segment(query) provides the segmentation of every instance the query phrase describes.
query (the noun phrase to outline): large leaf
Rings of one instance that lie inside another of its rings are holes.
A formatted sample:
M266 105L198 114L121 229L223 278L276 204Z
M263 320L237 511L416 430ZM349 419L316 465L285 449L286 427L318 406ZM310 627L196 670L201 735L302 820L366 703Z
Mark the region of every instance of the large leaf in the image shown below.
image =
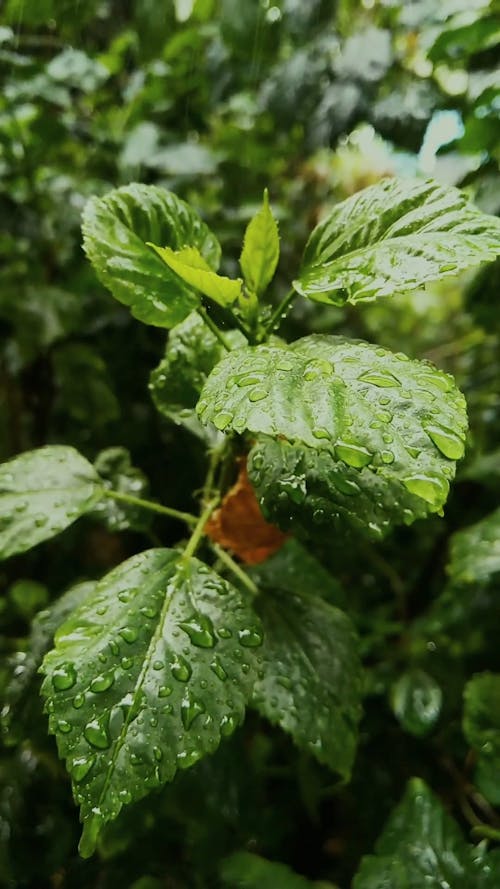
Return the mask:
M249 852L238 852L223 861L221 867L222 884L230 889L313 889L319 885L295 873L285 865L279 862L270 861ZM327 884L321 884L326 888Z
M464 694L463 728L466 739L476 753L477 761L475 780L480 790L495 805L500 805L500 674L486 673L476 675L467 683Z
M164 358L151 374L149 386L153 400L160 413L177 423L185 426L197 436L213 438L208 430L202 427L196 415L195 409L202 389L210 372L225 354L224 347L195 311L173 329L169 336ZM246 341L242 334L237 331L224 332L225 342L234 347L244 345Z
M403 799L393 812L375 848L375 855L364 857L353 883L353 889L424 889L479 889L496 889L500 880L500 855L498 851L488 854L482 846L475 848L465 842L456 823L445 811L440 803L420 779L413 779L409 783Z
M100 280L120 302L131 307L132 314L141 321L161 327L171 327L183 320L199 303L199 296L191 287L180 280L145 243L151 241L177 250L187 246L196 247L211 268L216 270L220 256L220 247L215 237L190 206L170 192L156 186L132 184L117 189L102 198L92 198L85 207L83 222L84 248Z
M450 377L427 363L408 360L404 355L340 337L314 335L297 341L290 349L271 344L235 350L215 367L201 393L198 410L202 422L212 421L219 430L249 431L274 437L250 463L251 478L263 497L269 516L288 512L290 518L303 504L319 524L342 513L367 526L372 522L377 535L392 521L411 521L416 517L442 509L455 468L454 461L463 455L466 424L465 401ZM275 486L267 497L265 488L269 485ZM309 491L316 500L308 501Z
M95 582L82 582L72 587L46 609L39 612L34 619L26 651L17 652L12 665L11 677L7 685L4 704L1 715L3 729L10 739L20 740L18 733L26 735L32 719L40 720L40 701L38 693L34 701L34 687L38 691L39 681L36 675L44 656L52 645L55 632L60 625L78 605L82 603L92 592L95 586Z
M500 220L482 213L457 189L429 181L405 179L389 179L369 187L340 203L312 232L305 250L302 266L294 286L301 294L320 301L340 304L370 299L420 287L427 282L449 276L481 262L494 259L500 252Z
M207 296L220 305L224 307L230 306L242 293L242 279L233 280L216 274L197 249L193 247L186 247L176 251L168 247L163 247L153 244L149 244L164 263L170 269L183 281L195 290Z
M469 527L454 534L451 541L451 548L450 559L447 569L452 580L456 583L469 583L486 582L494 575L500 573L500 509L498 509L484 519Z
M279 257L279 238L278 227L269 205L267 188L264 193L263 206L250 222L246 229L240 263L247 289L251 292L259 296L266 290L275 273Z
M263 640L259 620L238 591L196 559L186 559L176 550L156 549L134 556L107 575L97 586L95 592L57 632L55 648L45 657L42 692L46 698L50 730L56 734L60 756L65 758L85 825L80 848L84 857L92 853L102 824L115 818L122 808L173 778L178 768L186 768L217 748L222 738L232 733L241 720L256 677L256 654Z
M79 517L93 508L102 495L99 479L91 465L73 448L66 446L48 446L19 455L0 466L0 559L16 553L23 552L37 544L54 536L71 524Z
M255 601L255 607L261 618L264 630L263 662L254 691L253 702L260 713L289 733L297 744L344 777L348 777L354 757L357 739L357 728L361 712L361 667L357 651L357 638L349 618L341 611L318 596L309 593L310 583L304 581L302 591L297 590L298 583L293 582L294 592L290 591L286 573L287 556L281 553L274 556L275 563L286 563L281 579L267 573L265 564L251 573L262 593Z

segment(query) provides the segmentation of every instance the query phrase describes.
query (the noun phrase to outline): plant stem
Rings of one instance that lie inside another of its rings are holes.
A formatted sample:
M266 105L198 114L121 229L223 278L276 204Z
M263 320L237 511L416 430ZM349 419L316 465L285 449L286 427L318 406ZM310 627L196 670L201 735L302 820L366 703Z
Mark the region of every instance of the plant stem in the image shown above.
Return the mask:
M286 295L275 310L265 328L265 336L271 333L278 324L297 295L297 292L292 288Z
M183 553L183 558L186 560L193 556L197 548L204 533L204 529L207 522L218 503L220 498L216 497L211 500L204 508L198 520L196 525Z
M225 550L215 543L211 543L211 546L221 562L225 564L230 571L241 581L252 594L254 596L258 595L258 589L256 585L246 573L232 558Z
M191 525L196 525L198 521L197 517L191 514L147 500L130 495L105 488L102 488L102 493L109 498L134 506L142 508L177 519Z
M495 841L500 843L500 831L488 825L483 824L473 826L471 831L473 838L483 839L483 838Z
M224 337L222 333L214 322L209 316L205 308L201 306L196 310L199 315L207 326L224 348L225 350L230 351L230 347Z

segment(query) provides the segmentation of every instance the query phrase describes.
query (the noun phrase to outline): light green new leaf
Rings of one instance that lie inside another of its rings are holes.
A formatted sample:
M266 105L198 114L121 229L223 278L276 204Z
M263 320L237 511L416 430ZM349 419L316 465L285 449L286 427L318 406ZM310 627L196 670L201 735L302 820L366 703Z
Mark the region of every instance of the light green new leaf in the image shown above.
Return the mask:
M263 199L263 206L249 223L245 233L242 253L240 259L240 264L248 291L259 296L266 290L275 273L279 257L280 248L278 226L269 206L268 192L266 188Z
M494 575L500 573L500 507L484 519L469 527L454 534L451 540L450 560L447 569L452 581L460 584L465 583L486 582Z
M207 296L223 307L230 306L242 294L242 279L233 280L215 273L198 250L193 247L186 247L176 251L168 247L157 246L153 243L148 243L165 264L171 270L189 286Z
M318 885L295 873L285 865L279 862L270 861L249 852L238 852L223 861L221 867L222 884L230 889L315 889ZM327 884L321 884L326 888Z
M226 353L221 343L211 331L197 313L193 313L171 331L166 348L165 356L157 367L151 373L149 387L154 403L159 412L176 423L184 425L193 433L212 442L214 437L213 430L201 426L195 410L203 385L212 369ZM239 331L224 332L225 342L234 347L245 345L247 341Z
M465 842L456 822L449 816L422 780L415 778L409 782L403 799L393 812L375 848L375 855L364 857L353 883L353 889L424 889L481 889L497 889L500 882L500 855L498 850L488 854L483 846L473 847Z
M356 749L358 723L361 715L361 666L357 650L357 637L349 618L341 611L317 596L302 592L289 592L285 578L275 586L267 587L265 567L260 578L258 568L251 573L263 593L255 600L255 607L262 621L264 632L261 669L254 689L253 704L261 714L290 734L297 745L307 750L318 760L345 778L349 776Z
M278 345L265 345L234 350L214 368L203 389L197 409L202 422L212 421L218 429L267 434L280 441L271 446L272 466L265 452L250 464L254 483L263 493L268 511L296 511L293 505L310 507L309 486L313 495L326 502L314 504L316 511L323 509L325 521L339 513L334 504L338 498L340 511L374 523L378 535L390 521L409 521L443 507L455 469L454 461L463 455L466 424L465 400L450 377L425 362L414 361L363 342L313 334L284 349ZM280 486L268 499L263 489L268 483ZM317 511L312 524L321 524L323 515ZM359 493L364 497L358 504L355 498ZM258 471L263 474L259 484Z
M475 778L477 784L482 793L495 805L500 804L500 674L486 672L474 676L466 685L464 693L463 731L466 738L478 757Z
M428 180L388 179L363 190L337 205L329 215L313 231L306 246L301 269L293 287L300 293L313 299L336 304L353 303L420 287L427 282L447 277L482 262L494 259L500 252L500 220L481 212L457 189Z
M114 190L101 198L92 198L85 207L82 227L85 250L101 283L108 288L116 299L130 307L133 315L143 322L162 327L171 327L183 320L199 303L199 295L181 280L146 244L151 241L171 246L175 251L188 245L197 248L210 268L216 271L220 257L220 246L215 237L191 207L172 193L157 186L131 184Z
M36 675L45 654L52 646L55 631L71 612L91 594L95 586L95 582L82 582L70 588L46 609L39 611L33 621L27 649L16 654L12 667L11 677L5 690L5 701L1 715L2 728L9 740L19 742L20 736L29 734L32 722L38 723L40 719L39 711L40 707L39 688L39 679Z
M76 802L80 803L84 830L80 847L83 857L92 854L101 826L117 817L121 808L174 778L177 768L187 768L216 749L222 737L229 736L241 721L256 677L256 655L263 641L259 620L240 593L196 558L185 559L178 550L158 549L138 554L116 568L98 584L93 594L57 632L54 649L44 659L42 692L45 696L50 730L56 734L59 752L71 774Z
M39 543L56 535L74 522L79 517L93 508L102 495L99 479L90 463L73 448L66 446L48 446L19 455L0 466L0 558L5 558L16 553L24 552Z

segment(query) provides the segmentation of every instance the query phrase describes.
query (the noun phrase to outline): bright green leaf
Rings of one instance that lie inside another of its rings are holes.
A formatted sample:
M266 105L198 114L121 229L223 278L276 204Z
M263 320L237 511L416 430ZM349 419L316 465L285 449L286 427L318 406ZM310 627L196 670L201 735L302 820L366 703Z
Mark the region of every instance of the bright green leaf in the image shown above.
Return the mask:
M253 703L260 713L289 733L298 745L345 778L349 776L356 748L358 723L361 715L361 667L357 651L357 638L349 618L341 611L317 596L302 592L289 592L285 578L270 588L266 584L265 568L261 579L256 568L252 575L263 593L255 600L255 607L261 619L264 630L261 670L254 690Z
M85 207L83 221L84 248L100 280L119 301L130 306L133 316L144 322L162 327L171 327L183 320L199 303L199 297L191 287L182 282L146 244L151 241L170 246L175 250L189 245L197 248L210 267L216 270L220 256L220 246L214 236L191 207L170 192L156 186L133 184L116 189L102 198L92 198Z
M250 222L247 227L244 238L243 250L240 259L240 264L248 291L259 296L266 290L275 273L279 257L279 236L277 223L269 206L268 192L266 188L263 199L263 206Z
M197 409L202 422L211 421L219 430L262 433L279 439L280 445L270 445L275 463L270 469L265 452L251 463L254 484L259 487L258 472L262 472L261 488L272 481L281 487L283 505L287 496L287 510L307 502L310 483L314 496L327 501L314 507L335 514L336 488L341 512L374 522L378 535L390 521L411 521L416 517L442 509L455 468L454 461L463 455L466 424L465 400L450 377L426 362L413 361L363 342L313 334L285 348L273 344L234 350L215 367L203 389ZM356 504L355 496L361 492L374 508ZM280 509L278 498L266 498L267 509ZM321 524L322 516L318 513L312 524ZM278 463L282 462L287 471L282 473ZM295 442L308 446L296 448Z
M469 527L454 534L451 541L451 548L450 559L447 569L452 581L456 583L467 583L486 582L494 575L500 573L500 508L484 519Z
M149 483L142 471L132 465L130 454L125 447L112 447L104 450L99 453L94 463L94 467L103 483L104 488L123 494L141 498L147 497L149 490ZM151 513L138 506L114 499L110 497L103 497L95 507L94 514L103 521L110 531L120 531L130 528L140 531L147 529L151 523Z
M167 266L171 270L189 286L207 296L220 305L224 307L230 306L242 293L242 279L233 280L215 273L198 250L193 247L186 247L176 251L168 247L161 247L149 242L150 246Z
M431 675L422 670L411 670L403 673L394 684L391 690L391 705L395 715L405 730L416 737L422 737L428 734L437 722L441 711L442 699L442 692L440 687Z
M178 550L159 549L143 552L117 567L98 584L94 593L56 633L55 648L45 657L42 692L46 698L50 731L56 734L59 752L72 776L75 799L80 804L84 828L80 849L84 857L92 854L101 826L116 817L122 808L173 778L178 768L187 768L218 747L221 739L231 734L240 723L256 677L256 654L261 649L262 635L258 618L237 590L196 559L184 559Z
M56 535L70 525L83 514L90 511L101 497L101 490L98 477L90 464L73 448L66 446L48 446L19 455L0 466L0 558L5 558L13 554L23 552L39 543Z
M474 676L466 685L464 693L464 703L463 726L464 734L468 742L474 750L478 758L475 778L479 788L494 805L500 803L500 674L485 672Z
M424 889L484 889L496 889L500 879L500 855L498 851L487 853L483 847L473 847L465 842L457 825L422 780L415 778L409 782L403 799L393 812L375 847L375 855L364 857L353 883L353 889Z
M197 313L193 313L171 331L166 348L165 356L157 367L151 372L149 387L153 400L160 413L177 423L185 426L192 432L202 438L214 439L207 428L202 427L197 417L195 408L204 384L210 372L226 353L222 345ZM225 342L234 347L244 345L246 341L242 334L237 331L224 332Z
M387 179L356 194L334 207L333 211L312 232L305 250L301 271L294 285L298 292L313 299L336 304L353 303L420 287L427 282L447 277L481 262L494 259L500 252L500 220L482 213L457 189L430 181L403 179Z
M270 861L249 852L238 852L223 861L221 867L222 884L230 889L314 889L316 884L295 873L285 865L279 862Z

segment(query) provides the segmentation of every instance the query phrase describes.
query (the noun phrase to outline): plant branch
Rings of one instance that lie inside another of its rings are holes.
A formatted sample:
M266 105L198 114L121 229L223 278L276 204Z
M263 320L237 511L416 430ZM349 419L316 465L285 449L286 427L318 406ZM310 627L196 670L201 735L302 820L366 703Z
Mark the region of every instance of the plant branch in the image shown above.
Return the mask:
M196 525L183 553L183 558L186 560L193 556L199 544L204 533L205 526L216 507L220 498L216 497L211 500L204 508L198 520Z
M259 591L256 585L246 573L232 558L224 549L217 544L211 542L211 547L219 559L245 586L252 594L253 596L257 596Z
M297 295L297 293L292 287L290 290L279 304L271 316L271 317L265 328L264 336L271 334L280 321L286 314L288 309Z
M142 508L177 519L190 525L196 525L198 520L196 516L161 504L109 489L102 487L102 493L106 496L117 501Z

